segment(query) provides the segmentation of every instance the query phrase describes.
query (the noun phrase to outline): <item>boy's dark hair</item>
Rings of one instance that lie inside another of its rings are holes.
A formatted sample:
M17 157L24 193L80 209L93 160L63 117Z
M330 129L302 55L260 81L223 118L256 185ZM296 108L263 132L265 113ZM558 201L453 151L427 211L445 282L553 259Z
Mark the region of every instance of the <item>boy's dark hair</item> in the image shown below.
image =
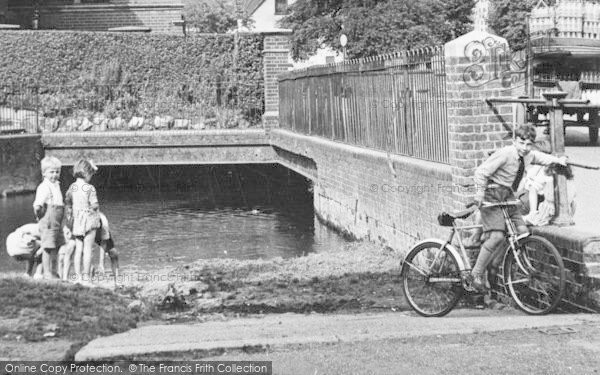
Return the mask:
M524 140L530 140L535 143L536 135L536 130L535 126L530 123L525 123L527 124L521 124L515 131L515 136Z
M560 164L552 164L548 166L548 171L552 174L556 174L563 175L565 176L567 180L572 180L574 176L572 170L572 168L568 165L564 166Z

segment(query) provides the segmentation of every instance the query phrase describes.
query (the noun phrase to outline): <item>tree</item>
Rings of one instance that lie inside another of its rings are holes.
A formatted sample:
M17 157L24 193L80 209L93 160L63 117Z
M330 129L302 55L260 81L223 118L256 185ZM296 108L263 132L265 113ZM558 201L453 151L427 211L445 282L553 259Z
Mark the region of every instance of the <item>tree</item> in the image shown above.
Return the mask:
M527 43L527 20L532 10L540 0L492 0L491 5L491 11L489 21L489 26L496 34L505 38L513 50L520 50L526 47ZM556 1L551 1L545 0L546 4L553 5Z
M192 27L196 28L198 32L209 33L224 33L235 29L237 25L237 18L234 0L186 0L184 3L184 16L188 24ZM247 15L242 16L243 23L247 23L248 19Z
M527 46L527 19L537 0L493 0L491 3L491 11L489 19L489 26L496 34L505 38L513 50L520 50Z
M338 37L343 33L348 36L347 54L349 58L357 58L389 53L402 50L443 43L469 30L471 12L476 0L422 0L418 1L412 0L297 0L290 8L290 14L282 20L282 26L293 29L292 44L292 54L294 59L306 58L324 44L338 51L343 51Z

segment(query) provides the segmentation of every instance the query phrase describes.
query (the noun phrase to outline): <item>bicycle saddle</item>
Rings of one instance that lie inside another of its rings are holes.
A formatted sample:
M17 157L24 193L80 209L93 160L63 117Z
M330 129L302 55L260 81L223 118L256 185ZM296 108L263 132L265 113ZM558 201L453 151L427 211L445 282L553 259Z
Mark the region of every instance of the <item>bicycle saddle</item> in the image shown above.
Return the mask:
M439 225L444 226L453 226L454 220L459 219L464 219L471 215L475 211L476 207L475 208L471 208L461 211L452 213L444 212L438 215L438 221Z

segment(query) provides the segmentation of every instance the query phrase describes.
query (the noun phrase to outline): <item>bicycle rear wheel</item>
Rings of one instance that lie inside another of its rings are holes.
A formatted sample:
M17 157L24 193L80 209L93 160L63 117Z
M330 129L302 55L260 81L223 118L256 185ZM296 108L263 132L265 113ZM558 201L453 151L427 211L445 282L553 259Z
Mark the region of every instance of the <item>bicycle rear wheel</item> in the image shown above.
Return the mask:
M516 252L509 250L504 264L505 284L511 296L519 308L529 314L536 315L542 315L551 312L561 301L565 287L565 271L563 262L559 252L548 240L537 236L530 236L518 241Z
M427 317L437 317L444 316L452 310L462 296L463 290L458 262L446 247L442 248L440 244L435 242L427 242L419 245L411 250L405 258L402 269L404 293L408 303L418 314Z

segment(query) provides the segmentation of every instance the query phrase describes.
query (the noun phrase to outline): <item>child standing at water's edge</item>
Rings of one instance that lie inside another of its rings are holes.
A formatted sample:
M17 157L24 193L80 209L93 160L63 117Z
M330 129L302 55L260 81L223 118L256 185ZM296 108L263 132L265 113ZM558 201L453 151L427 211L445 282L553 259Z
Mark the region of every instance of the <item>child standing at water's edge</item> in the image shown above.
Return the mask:
M60 247L58 254L58 270L59 276L62 280L67 281L70 267L71 263L71 257L75 251L76 245L76 241L72 234L71 230L67 226L63 226L63 233L65 241L65 244Z
M100 225L99 214L99 206L95 188L90 183L92 177L98 169L91 161L81 159L75 163L73 170L73 174L76 180L68 189L66 201L69 221L72 223L72 233L76 240L76 244L74 262L75 273L78 281L82 280L86 283L90 281L90 274L92 251L97 229ZM83 255L83 273L81 273L81 263Z
M58 248L62 243L62 232L61 227L64 211L63 197L60 189L59 180L62 164L56 157L48 156L41 159L41 168L43 180L37 188L33 206L35 216L39 223L39 228L41 241L43 270L45 279L49 279L54 278L53 271L53 266L56 262L56 257Z

